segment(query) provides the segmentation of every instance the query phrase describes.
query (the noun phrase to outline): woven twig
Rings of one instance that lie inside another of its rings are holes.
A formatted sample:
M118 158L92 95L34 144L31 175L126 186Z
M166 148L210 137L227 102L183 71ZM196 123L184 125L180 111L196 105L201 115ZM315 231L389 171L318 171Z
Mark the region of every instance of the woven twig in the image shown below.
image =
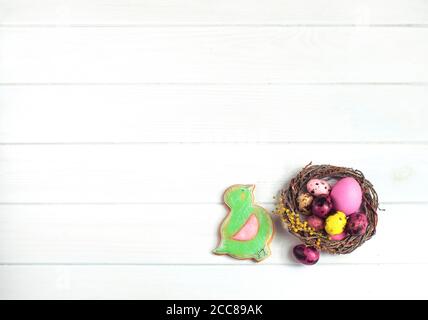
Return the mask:
M353 177L359 182L363 192L363 196L362 211L366 213L368 220L368 227L364 235L358 236L352 236L348 235L344 240L338 241L330 240L327 236L323 237L315 235L310 235L306 232L302 231L294 232L290 227L289 216L285 213L281 213L281 217L291 233L307 245L317 247L321 250L333 254L348 254L352 252L368 240L372 238L376 231L377 222L378 196L372 185L364 176L362 172L353 169L333 166L329 165L315 165L309 164L292 179L287 187L281 191L280 200L283 207L297 214L303 218L303 216L299 210L297 199L300 193L306 192L306 185L312 179L340 179L346 177Z

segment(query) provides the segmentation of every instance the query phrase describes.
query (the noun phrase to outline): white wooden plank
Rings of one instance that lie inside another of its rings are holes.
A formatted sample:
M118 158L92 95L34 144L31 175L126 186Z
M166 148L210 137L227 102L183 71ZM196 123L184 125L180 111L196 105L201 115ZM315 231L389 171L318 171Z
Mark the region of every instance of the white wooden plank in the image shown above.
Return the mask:
M284 266L244 266L165 266L14 266L0 266L0 299L152 299L253 299L257 300L270 299L427 299L427 293L425 289L428 284L428 278L426 274L426 265L360 265L304 267ZM336 285L331 285L332 279L346 283L346 289L338 290ZM310 290L314 285L323 290Z
M428 3L423 0L304 0L299 1L287 0L267 0L263 1L253 0L206 0L202 1L184 0L147 0L141 1L133 0L124 2L120 0L93 0L89 1L81 0L0 0L0 23L5 24L155 24L249 24L291 24L326 23L367 24L428 23Z
M0 44L2 51L0 62L0 83L188 83L300 83L315 82L319 83L344 82L428 82L428 65L425 60L428 55L428 28L345 28L341 27L323 28L297 27L293 28L213 27L207 28L195 27L177 28L173 27L157 28L0 28Z
M65 205L36 206L32 205L8 206L1 205L0 210L0 264L58 263L73 264L196 264L200 265L213 264L248 265L254 262L234 260L228 257L220 257L211 253L218 243L218 228L227 212L223 205L110 205L75 206ZM411 243L424 243L425 233L412 230L412 242L402 241L409 229L403 225L404 216L409 216L420 225L428 225L427 205L382 205L386 212L379 212L379 225L377 235L370 241L350 255L342 256L322 255L319 264L357 264L428 263L428 252ZM276 216L276 232L272 245L272 256L262 264L296 264L291 257L291 249L300 242L283 229ZM267 209L272 209L273 205L266 205Z
M272 201L272 197L301 168L311 161L315 163L326 163L354 167L363 171L376 187L383 202L422 201L428 199L427 189L424 184L428 179L428 169L427 165L428 146L423 144L278 144L164 144L124 145L14 145L0 146L0 202L37 203L85 202L192 203L220 203L223 190L230 185L238 183L255 183L257 187L257 201Z
M222 85L204 86L148 86L7 86L0 89L0 143L117 142L238 142L339 141L343 142L428 141L428 132L425 128L428 117L428 91L426 86L362 85L346 86L226 86ZM329 130L312 130L333 123L335 135Z

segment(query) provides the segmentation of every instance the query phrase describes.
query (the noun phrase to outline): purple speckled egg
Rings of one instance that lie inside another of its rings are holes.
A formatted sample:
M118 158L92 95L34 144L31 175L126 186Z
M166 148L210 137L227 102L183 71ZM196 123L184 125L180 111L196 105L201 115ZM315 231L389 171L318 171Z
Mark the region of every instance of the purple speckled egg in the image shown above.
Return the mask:
M321 196L319 197L314 199L313 203L312 204L312 213L317 216L324 219L328 216L331 211L333 207L332 199L328 196Z
M354 236L358 236L362 235L366 232L368 225L368 221L367 216L363 213L355 213L349 216L346 229L347 229L348 233Z
M313 179L308 182L307 187L308 192L314 196L318 197L319 196L328 196L331 190L331 187L328 182L325 181L320 179Z
M318 231L324 230L325 226L325 221L321 218L317 216L313 215L307 218L308 225L315 230Z
M334 206L335 210L343 212L348 216L354 213L359 211L362 201L362 190L360 185L356 179L350 177L339 180L333 188L330 195Z
M337 235L330 235L330 239L334 241L340 241L346 238L348 234L346 232L342 232L344 233L341 233Z
M319 259L320 255L318 250L317 249L313 247L309 247L302 244L301 245L297 245L293 250L293 254L297 261L305 265L313 265L317 263Z

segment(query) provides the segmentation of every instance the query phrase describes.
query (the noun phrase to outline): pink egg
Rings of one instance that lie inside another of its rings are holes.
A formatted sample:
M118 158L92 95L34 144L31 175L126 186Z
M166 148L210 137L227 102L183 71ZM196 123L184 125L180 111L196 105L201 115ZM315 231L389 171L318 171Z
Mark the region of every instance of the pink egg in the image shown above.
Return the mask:
M317 198L316 197L312 204L312 213L317 216L324 219L328 216L331 211L333 204L331 198L328 196L321 196Z
M360 236L366 233L366 232L368 225L368 221L367 216L363 213L353 213L351 216L350 214L347 225L347 230L349 234L356 236Z
M309 247L302 244L301 245L297 245L293 250L293 254L298 262L299 262L306 265L313 265L317 263L319 259L320 255L319 251L315 248L313 247Z
M331 240L336 241L340 241L346 238L347 237L347 233L345 232L342 233L337 235L331 235L330 238Z
M317 216L313 215L307 218L308 225L315 230L318 231L324 230L325 226L325 223L323 219Z
M362 201L362 190L360 185L354 178L348 177L349 178L344 178L338 181L334 187L333 187L330 195L333 202L334 209L338 211L344 212L348 216L359 211Z
M314 196L316 196L316 197L325 195L325 196L329 195L330 191L331 191L331 187L328 182L325 181L320 179L313 179L308 182L307 187L308 192Z

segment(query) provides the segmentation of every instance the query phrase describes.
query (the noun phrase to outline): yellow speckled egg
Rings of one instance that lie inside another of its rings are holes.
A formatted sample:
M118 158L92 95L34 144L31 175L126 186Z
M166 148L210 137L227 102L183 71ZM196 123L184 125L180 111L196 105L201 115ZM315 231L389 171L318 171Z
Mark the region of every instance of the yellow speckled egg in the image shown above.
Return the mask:
M338 235L344 232L347 223L347 219L345 213L338 211L338 212L330 216L326 219L325 230L329 235Z

